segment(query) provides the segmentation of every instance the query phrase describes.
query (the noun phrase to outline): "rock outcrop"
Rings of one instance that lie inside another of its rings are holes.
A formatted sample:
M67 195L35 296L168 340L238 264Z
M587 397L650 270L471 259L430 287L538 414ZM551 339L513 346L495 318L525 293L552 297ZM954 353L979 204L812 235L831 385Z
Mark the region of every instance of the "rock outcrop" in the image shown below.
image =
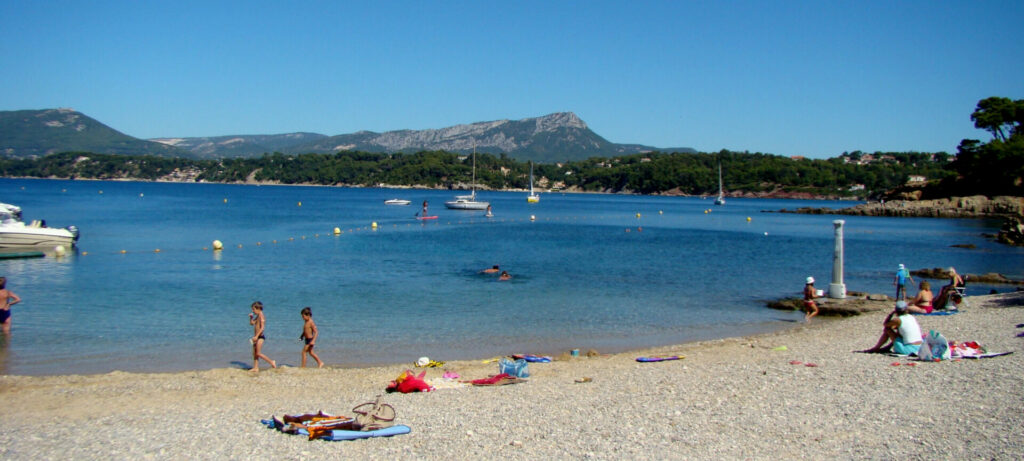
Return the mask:
M1024 197L1000 196L992 198L977 196L915 201L911 200L866 203L847 208L818 208L806 207L793 210L779 210L785 213L853 215L868 216L913 217L976 218L1024 216Z

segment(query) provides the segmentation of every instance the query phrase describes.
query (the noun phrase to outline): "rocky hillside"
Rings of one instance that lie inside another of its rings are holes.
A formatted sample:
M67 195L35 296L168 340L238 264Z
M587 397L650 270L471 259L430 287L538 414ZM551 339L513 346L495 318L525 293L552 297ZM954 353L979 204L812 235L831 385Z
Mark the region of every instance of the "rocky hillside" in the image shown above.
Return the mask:
M171 146L135 138L124 134L94 119L72 109L50 109L42 110L0 111L0 155L17 158L32 158L58 152L79 151L116 154L135 155L188 156L188 152L179 150Z
M469 153L473 150L496 154L505 153L519 161L530 160L543 163L588 159L595 156L608 157L658 150L668 150L645 146L612 143L595 133L575 113L563 112L540 117L517 120L500 120L459 125L438 129L389 131L380 133L366 131L323 138L282 148L282 153L331 153L348 150L374 152L415 152L425 150L442 150L452 152ZM681 152L693 152L692 148L679 148L670 150Z
M252 157L258 156L264 153L283 152L290 152L294 146L313 143L328 137L326 135L314 133L289 133L274 135L246 135L207 137L173 138L157 138L149 140L190 152L194 158L219 158Z

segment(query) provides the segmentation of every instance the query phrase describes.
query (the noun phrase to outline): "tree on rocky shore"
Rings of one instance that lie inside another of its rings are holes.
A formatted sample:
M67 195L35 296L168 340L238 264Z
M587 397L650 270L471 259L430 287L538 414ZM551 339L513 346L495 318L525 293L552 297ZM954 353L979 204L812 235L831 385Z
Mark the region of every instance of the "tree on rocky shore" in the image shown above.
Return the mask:
M964 139L958 147L958 155L952 165L958 176L943 183L940 187L946 193L958 195L982 194L990 197L1000 195L1024 196L1024 127L1024 100L1012 100L1000 97L991 97L979 101L971 117L976 127L990 132L994 138L985 144L978 140Z

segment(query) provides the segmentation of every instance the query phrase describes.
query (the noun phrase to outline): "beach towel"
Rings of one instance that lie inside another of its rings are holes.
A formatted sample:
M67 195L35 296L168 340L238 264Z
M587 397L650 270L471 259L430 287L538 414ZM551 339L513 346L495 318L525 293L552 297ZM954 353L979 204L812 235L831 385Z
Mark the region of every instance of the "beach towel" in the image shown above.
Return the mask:
M527 354L515 354L511 356L516 359L522 359L528 362L537 363L548 363L552 361L552 358L548 356L539 356Z
M983 346L975 341L958 342L954 341L950 343L951 355L952 358L974 359L987 358L1009 355L1014 351L1000 352L990 352Z
M504 373L499 373L501 374L491 376L487 378L472 380L467 382L476 386L492 386L512 384L524 381L527 381Z

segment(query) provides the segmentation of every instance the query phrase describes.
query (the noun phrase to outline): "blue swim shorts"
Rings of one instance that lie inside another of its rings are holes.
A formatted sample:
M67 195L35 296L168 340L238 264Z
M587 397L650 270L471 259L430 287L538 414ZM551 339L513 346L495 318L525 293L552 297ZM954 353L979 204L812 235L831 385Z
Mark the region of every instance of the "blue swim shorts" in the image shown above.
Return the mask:
M916 355L921 347L921 344L916 344L916 345L904 343L902 337L896 337L893 342L892 351L897 354L906 355Z

